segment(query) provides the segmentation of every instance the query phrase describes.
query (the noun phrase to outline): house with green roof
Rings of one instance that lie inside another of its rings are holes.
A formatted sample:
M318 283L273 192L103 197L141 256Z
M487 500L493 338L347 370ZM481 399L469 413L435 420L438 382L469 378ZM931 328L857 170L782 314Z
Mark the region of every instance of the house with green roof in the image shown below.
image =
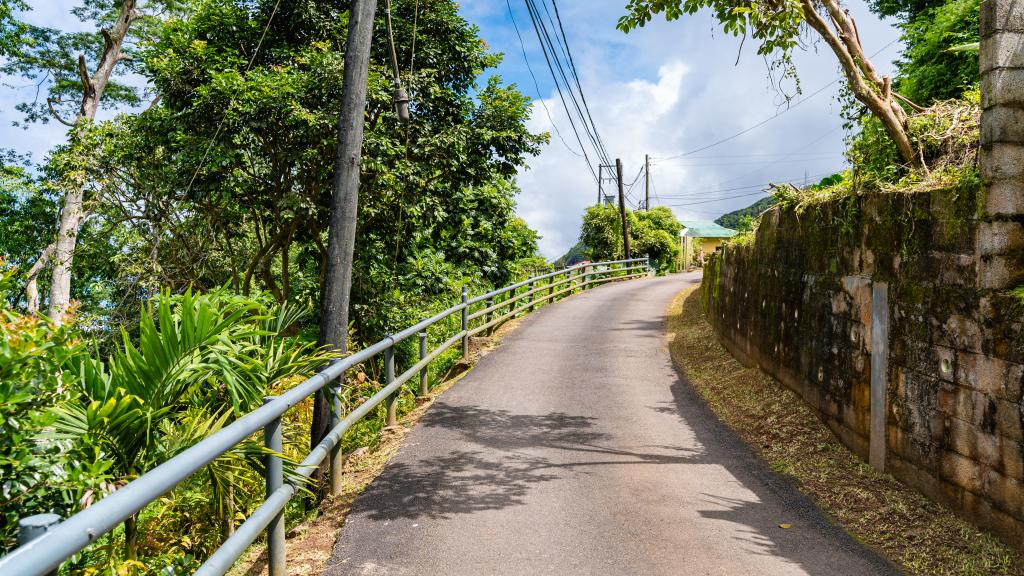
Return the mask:
M680 241L682 246L683 269L692 265L703 265L705 255L715 251L725 240L734 236L739 232L735 230L725 228L713 222L705 221L683 221Z

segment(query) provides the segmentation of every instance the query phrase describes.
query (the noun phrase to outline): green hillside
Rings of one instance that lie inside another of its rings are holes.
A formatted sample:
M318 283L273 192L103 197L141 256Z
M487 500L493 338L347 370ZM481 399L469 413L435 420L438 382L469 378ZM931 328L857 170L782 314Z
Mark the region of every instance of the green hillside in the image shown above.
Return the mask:
M741 219L745 216L749 216L755 218L770 207L776 204L777 201L774 196L770 196L761 199L749 206L745 208L724 214L714 221L718 225L735 230L739 228Z

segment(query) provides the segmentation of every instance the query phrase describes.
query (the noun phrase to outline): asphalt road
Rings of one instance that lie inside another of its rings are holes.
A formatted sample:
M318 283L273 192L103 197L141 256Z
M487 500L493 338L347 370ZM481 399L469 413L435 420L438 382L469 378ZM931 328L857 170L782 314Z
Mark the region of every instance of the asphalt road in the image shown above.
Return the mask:
M696 275L677 275L608 285L572 297L527 317L455 387L444 394L410 434L397 457L356 501L325 570L328 575L697 575L857 575L897 573L892 567L827 522L821 512L751 454L748 448L706 409L672 365L664 336L665 309L680 290L700 279Z

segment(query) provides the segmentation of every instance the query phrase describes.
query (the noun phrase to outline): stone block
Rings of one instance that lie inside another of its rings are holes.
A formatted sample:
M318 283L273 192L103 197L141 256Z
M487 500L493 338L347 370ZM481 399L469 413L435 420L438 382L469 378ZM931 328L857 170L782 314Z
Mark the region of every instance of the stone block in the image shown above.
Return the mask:
M979 26L983 38L1006 31L1013 31L1020 32L1024 31L1024 7L1019 0L983 0L980 5Z
M991 500L995 507L1015 517L1024 518L1024 487L1018 480L1006 477L994 470L987 470L984 476L983 486L984 496Z
M967 458L976 459L977 449L976 444L977 430L968 423L956 418L947 418L946 443L946 449L957 453Z
M941 455L940 469L941 478L966 490L975 494L981 494L983 490L983 482L984 470L978 463L955 452L946 452Z
M978 287L982 289L999 290L1016 286L1021 275L1020 264L1016 259L1005 256L992 256L978 260Z
M989 356L979 356L977 360L975 379L976 384L974 388L984 393L1005 401L1015 402L1020 398L1021 380L1024 376L1024 366Z
M1024 480L1024 443L1013 441L1005 438L1001 438L1000 447L1000 468L1005 476L1019 480Z
M1018 31L1004 31L990 37L981 46L979 52L980 68L983 72L998 68L1015 68L1024 67L1024 32Z
M1016 68L1000 68L984 72L981 76L981 108L986 111L995 106L1012 106L1024 103L1024 69ZM982 123L986 122L983 114ZM988 143L982 141L983 145Z
M1017 222L1009 221L989 221L979 223L977 248L981 256L987 256L1005 254L1024 249L1024 226Z
M974 458L980 463L985 466L993 468L999 468L1001 463L1000 437L974 430L974 442L975 449Z
M950 383L942 383L937 393L936 400L936 410L946 416L954 416L956 407L956 394L957 386Z
M979 389L979 366L986 359L983 355L971 352L957 352L956 379L956 383L961 386L967 387L975 390Z
M986 181L993 181L1007 179L1019 179L1024 178L1024 144L1000 142L994 142L982 149L980 153L979 167L982 178ZM1024 92L1024 82L1019 88Z
M1014 402L1010 402L1003 400L995 400L996 412L995 416L996 424L996 430L1000 435L1013 441L1020 441L1024 440L1024 436L1022 436L1022 418L1024 418L1021 404Z
M984 209L986 215L991 216L1024 214L1024 181L1017 179L996 179L987 184L984 195ZM1024 119L1021 124L1024 126Z
M981 125L980 141L987 144L991 144L999 142L1007 143L1024 142L1024 109L1006 106L995 106L986 110Z

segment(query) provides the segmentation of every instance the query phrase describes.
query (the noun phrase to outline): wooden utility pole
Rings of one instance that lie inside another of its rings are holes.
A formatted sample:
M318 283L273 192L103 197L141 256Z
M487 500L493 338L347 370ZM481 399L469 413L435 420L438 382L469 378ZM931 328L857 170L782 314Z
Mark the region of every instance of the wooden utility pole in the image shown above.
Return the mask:
M624 194L623 171L621 159L616 159L616 169L618 185L618 191L619 207L623 240L624 254L626 259L631 259L631 254L629 232L624 199Z
M644 170L645 178L645 197L644 210L648 211L650 207L650 176L649 172L650 168L649 155L645 154L645 166Z
M351 0L343 78L341 111L338 123L338 139L336 151L327 250L327 260L321 300L320 343L343 353L347 352L347 341L352 273L358 209L358 195L360 179L360 164L368 81L368 71L374 19L377 0ZM315 396L313 418L311 426L311 448L319 443L326 434L329 421L329 404L322 391Z

